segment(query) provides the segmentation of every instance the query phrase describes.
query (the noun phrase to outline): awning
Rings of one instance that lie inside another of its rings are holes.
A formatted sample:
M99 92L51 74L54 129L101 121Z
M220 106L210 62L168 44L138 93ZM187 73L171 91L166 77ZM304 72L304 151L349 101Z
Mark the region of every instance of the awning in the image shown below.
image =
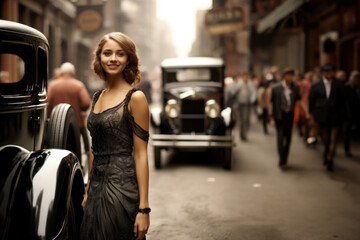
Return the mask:
M262 33L271 28L274 28L278 22L293 12L297 9L303 4L309 0L286 0L273 11L270 13L259 22L257 27L257 31L258 33Z

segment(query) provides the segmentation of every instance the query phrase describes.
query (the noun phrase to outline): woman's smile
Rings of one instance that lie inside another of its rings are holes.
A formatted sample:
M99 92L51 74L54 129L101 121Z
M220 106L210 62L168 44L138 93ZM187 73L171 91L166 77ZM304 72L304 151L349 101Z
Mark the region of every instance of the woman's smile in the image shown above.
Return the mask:
M115 70L119 68L119 65L117 64L109 64L108 67L110 70Z

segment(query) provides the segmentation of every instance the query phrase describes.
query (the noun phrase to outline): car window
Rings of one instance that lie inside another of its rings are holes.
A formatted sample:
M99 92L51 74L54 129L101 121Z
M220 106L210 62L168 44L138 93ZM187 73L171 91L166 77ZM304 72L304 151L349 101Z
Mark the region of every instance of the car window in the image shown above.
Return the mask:
M2 53L0 53L0 83L5 84L15 83L18 82L23 79L25 71L25 67L24 60L20 57L14 54Z
M44 49L39 47L38 50L38 63L39 61L38 68L38 72L40 83L40 91L45 91L48 77L47 60L47 53Z
M33 66L36 66L35 55L32 46L25 43L13 42L2 41L0 45L0 94L4 96L5 95L21 95L23 96L31 94L36 78L36 72Z
M182 69L178 71L177 72L176 77L178 81L182 82L187 81L208 81L211 79L210 70L208 69Z
M199 82L207 81L218 82L222 82L222 68L188 68L184 69L166 69L165 71L164 78L165 82L169 83L174 82Z

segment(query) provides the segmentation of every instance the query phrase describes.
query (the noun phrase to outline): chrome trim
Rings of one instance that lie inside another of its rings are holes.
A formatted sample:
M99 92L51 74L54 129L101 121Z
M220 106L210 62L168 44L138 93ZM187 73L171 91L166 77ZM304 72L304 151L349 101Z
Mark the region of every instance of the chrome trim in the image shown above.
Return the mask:
M1 106L0 110L0 114L14 113L30 111L31 110L38 110L46 108L47 104L46 102L44 103L35 105L23 106L23 105L18 107L14 106L10 106L13 108L6 109L2 108L5 106Z
M153 146L166 147L184 147L188 148L207 147L234 147L235 145L232 136L225 136L203 135L176 135L152 134L151 137L151 143Z

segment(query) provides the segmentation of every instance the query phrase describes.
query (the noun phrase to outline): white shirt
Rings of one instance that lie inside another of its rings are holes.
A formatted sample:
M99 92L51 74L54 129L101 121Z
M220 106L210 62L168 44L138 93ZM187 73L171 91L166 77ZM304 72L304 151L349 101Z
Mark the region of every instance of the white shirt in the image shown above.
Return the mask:
M290 96L292 91L291 90L285 82L286 81L282 81L282 84L284 88L284 93L286 100L288 104L289 107L291 103L291 98Z
M232 89L232 95L237 94L236 99L237 99L237 103L247 104L249 103L253 103L256 101L257 95L256 89L252 81L250 79L246 82L245 82L242 80L241 80L233 85L235 86Z
M331 90L331 81L330 81L324 77L323 78L323 82L325 86L327 100L329 98Z

